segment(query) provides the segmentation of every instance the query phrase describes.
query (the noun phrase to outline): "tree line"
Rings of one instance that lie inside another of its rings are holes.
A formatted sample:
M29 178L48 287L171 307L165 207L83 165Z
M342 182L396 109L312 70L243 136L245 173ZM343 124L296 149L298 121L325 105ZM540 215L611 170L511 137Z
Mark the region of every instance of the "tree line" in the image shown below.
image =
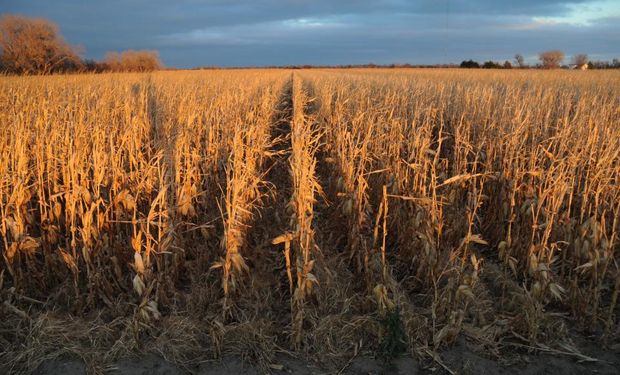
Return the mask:
M68 44L62 36L57 25L49 20L41 18L32 18L15 15L5 15L0 18L0 72L11 74L49 74L53 73L122 71L141 72L158 70L163 67L157 51L147 50L129 50L118 53L114 52L107 53L102 61L82 59L80 48ZM472 60L462 61L459 67L464 68L507 69L516 68L530 68L521 54L515 54L513 63L507 60L502 63L489 60L483 63ZM440 65L421 65L401 64L379 65L371 64L327 66L297 65L278 68L402 68L423 67L427 68L446 67L456 67L457 65L448 64ZM602 61L589 61L587 54L577 54L572 58L574 68L607 69L620 68L620 60L614 58L612 62ZM538 58L540 62L534 68L552 69L571 66L561 65L565 57L564 52L557 50L540 52Z
M57 25L49 20L41 18L32 18L15 15L5 15L0 18L0 72L11 74L42 74L80 72L126 71L141 72L160 69L162 65L157 51L145 50L136 51L129 50L118 53L114 52L108 53L102 61L85 60L80 57L81 52L80 48L68 44L62 36Z
M614 59L610 62L606 61L590 61L588 55L583 53L577 54L573 56L571 65L561 65L565 59L565 54L559 50L549 50L538 54L539 63L533 66L527 64L524 57L520 54L515 54L514 59L514 65L508 60L502 64L492 61L488 61L481 64L471 59L462 61L460 65L461 68L477 68L500 69L509 69L514 67L523 69L530 68L553 69L561 68L590 69L616 69L620 68L620 59Z

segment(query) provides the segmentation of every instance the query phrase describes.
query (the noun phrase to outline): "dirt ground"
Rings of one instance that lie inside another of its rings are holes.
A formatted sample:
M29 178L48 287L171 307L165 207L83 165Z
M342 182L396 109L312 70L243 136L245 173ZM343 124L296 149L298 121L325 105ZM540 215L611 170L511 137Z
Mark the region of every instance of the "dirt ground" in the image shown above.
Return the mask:
M355 357L346 365L339 369L327 369L318 364L288 356L278 356L269 371L274 375L291 374L309 375L330 374L362 374L366 375L393 374L467 374L494 375L523 374L527 375L558 374L567 375L588 374L615 375L620 373L620 351L591 348L586 354L598 360L594 362L585 362L568 356L556 355L546 355L516 354L500 362L472 352L463 345L458 344L441 354L442 364L429 360L422 363L415 359L408 357L399 358L387 364L378 359L367 357ZM212 375L250 375L266 373L253 366L243 362L240 358L226 357L220 361L206 362L195 368L189 369L182 369L156 355L148 355L143 357L124 359L105 369L105 374L150 375L174 375L189 374ZM86 373L84 363L76 359L66 358L43 363L35 372L36 375L77 375Z

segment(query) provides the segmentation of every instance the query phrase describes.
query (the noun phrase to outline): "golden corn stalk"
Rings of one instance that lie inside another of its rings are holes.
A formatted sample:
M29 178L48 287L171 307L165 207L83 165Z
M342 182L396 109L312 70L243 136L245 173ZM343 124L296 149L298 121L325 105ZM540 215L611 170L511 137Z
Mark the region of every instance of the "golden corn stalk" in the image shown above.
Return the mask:
M344 351L377 348L386 334L382 318L397 313L410 351L440 349L465 335L484 344L525 340L533 348L567 336L567 325L598 332L609 342L617 336L620 292L620 76L615 71L481 71L397 69L309 70L290 71L263 69L28 77L0 76L0 315L0 331L22 338L13 319L30 319L51 309L86 316L101 309L108 317L130 318L137 339L166 331L154 322L185 317L210 333L219 354L227 351L226 345L242 347L251 358L268 358L288 334L292 345L342 359ZM290 102L291 119L278 105Z

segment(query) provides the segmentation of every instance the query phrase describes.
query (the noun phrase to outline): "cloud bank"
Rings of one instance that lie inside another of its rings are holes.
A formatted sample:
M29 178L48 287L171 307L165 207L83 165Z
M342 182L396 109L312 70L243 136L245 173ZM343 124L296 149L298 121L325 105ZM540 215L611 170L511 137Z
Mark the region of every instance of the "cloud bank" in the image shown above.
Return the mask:
M459 62L464 59L501 60L511 59L515 53L521 53L533 63L538 52L547 49L562 49L569 55L586 52L594 59L609 59L620 56L620 2L613 0L533 1L503 2L488 0L426 0L418 1L394 0L316 0L312 1L292 0L214 0L210 1L116 0L95 3L73 0L35 0L27 1L9 0L2 12L45 17L58 23L66 39L71 43L84 46L88 58L101 58L106 52L127 49L158 49L165 65L183 67L211 65L230 66L309 64L413 63L422 64Z

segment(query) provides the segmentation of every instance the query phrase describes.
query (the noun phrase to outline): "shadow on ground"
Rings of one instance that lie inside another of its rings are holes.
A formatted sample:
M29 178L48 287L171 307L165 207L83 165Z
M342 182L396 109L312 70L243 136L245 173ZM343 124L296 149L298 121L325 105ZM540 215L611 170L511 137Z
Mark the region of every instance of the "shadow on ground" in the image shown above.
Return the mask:
M508 360L497 361L471 351L464 345L458 344L442 353L442 365L432 361L423 363L408 357L399 358L387 364L378 359L367 357L355 357L340 369L327 369L318 364L301 359L283 355L277 356L269 371L273 375L291 374L308 375L331 374L357 374L370 375L393 374L448 374L450 370L455 374L475 374L486 375L523 374L530 375L555 374L570 375L587 374L616 375L620 366L620 354L616 351L601 351L591 354L599 360L595 362L580 362L572 358L563 356L516 354ZM105 369L105 374L148 375L183 375L188 374L211 375L250 375L266 373L236 357L226 357L219 361L206 362L194 368L182 369L156 355L147 355L139 358L126 358ZM43 363L35 372L36 375L75 375L86 374L85 364L78 359L64 358Z

